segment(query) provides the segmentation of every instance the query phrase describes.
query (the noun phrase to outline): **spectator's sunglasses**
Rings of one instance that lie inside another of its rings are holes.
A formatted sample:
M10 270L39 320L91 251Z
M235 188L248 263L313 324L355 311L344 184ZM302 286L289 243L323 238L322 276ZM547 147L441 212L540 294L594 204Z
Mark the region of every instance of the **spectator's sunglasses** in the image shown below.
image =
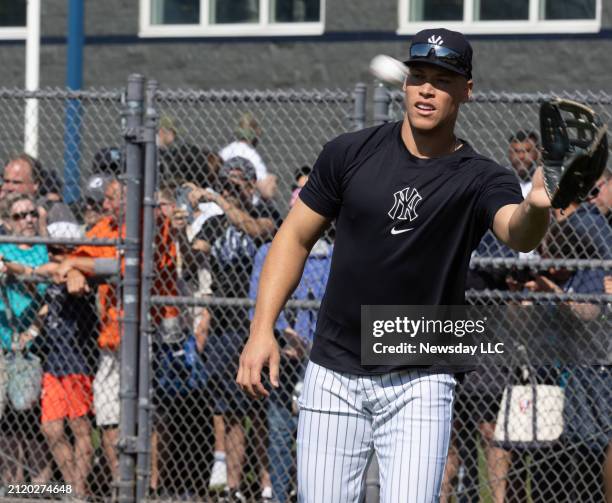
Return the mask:
M85 209L88 210L99 211L97 212L102 211L102 204L94 199L90 198L86 198L85 201Z
M251 181L247 180L244 176L240 175L239 176L229 177L222 177L220 183L220 187L222 191L233 192L237 193L241 191L243 187L242 185Z
M454 50L440 45L425 43L420 43L410 46L410 59L422 59L425 61L434 54L436 59L457 69L462 73L470 74L470 70L463 57L461 54Z
M602 180L593 187L587 196L586 200L591 200L596 198L599 194L601 191L601 187L607 182L604 180Z
M13 221L17 221L22 220L28 217L29 216L34 219L38 218L39 216L38 211L36 210L33 210L29 211L10 214Z

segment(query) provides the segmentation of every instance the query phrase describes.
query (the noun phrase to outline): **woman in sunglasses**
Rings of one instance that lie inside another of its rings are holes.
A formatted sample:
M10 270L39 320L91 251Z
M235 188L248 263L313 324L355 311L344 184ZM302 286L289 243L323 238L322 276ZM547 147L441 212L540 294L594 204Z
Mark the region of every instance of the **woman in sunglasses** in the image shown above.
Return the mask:
M0 243L0 271L9 276L0 284L2 291L0 298L0 339L2 348L8 356L13 350L29 348L40 332L37 314L42 304L42 298L47 285L20 281L15 276L27 276L32 274L33 269L48 262L47 246L39 244ZM51 475L51 467L44 444L39 437L38 417L39 412L38 405L26 411L18 412L8 405L2 417L0 428L3 434L0 438L0 444L3 451L13 453L14 461L3 460L2 484L24 483L25 473L22 466L36 467L37 473L32 475L32 482L41 483L48 481ZM39 215L34 199L22 194L15 194L9 199L4 207L3 221L10 226L11 234L17 237L36 237L39 233Z
M29 330L35 317L37 304L45 290L45 285L37 285L12 282L4 288L12 311L12 322L14 326L10 327L6 317L6 308L4 304L0 317L0 336L4 350L10 350L14 341L11 338L13 330L21 334L18 343L22 346L31 339L35 329ZM48 253L46 245L36 244L0 243L0 256L3 264L2 268L9 274L18 275L31 275L35 268L48 262ZM34 237L38 235L38 212L34 199L29 196L21 195L16 195L6 203L3 219L10 227L11 234L18 237Z

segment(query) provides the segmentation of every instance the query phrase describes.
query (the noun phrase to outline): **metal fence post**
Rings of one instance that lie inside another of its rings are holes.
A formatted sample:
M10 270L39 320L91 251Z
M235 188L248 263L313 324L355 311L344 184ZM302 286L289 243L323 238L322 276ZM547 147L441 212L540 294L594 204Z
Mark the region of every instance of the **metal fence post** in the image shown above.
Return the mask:
M146 497L147 493L150 474L151 426L151 379L149 351L152 333L152 326L149 320L151 287L153 279L154 244L155 222L154 214L155 204L157 155L156 136L158 115L155 106L155 95L158 83L152 80L147 83L146 89L145 108L144 141L145 143L144 174L143 222L142 239L143 245L140 308L139 379L138 384L138 450L136 480L136 498L139 502Z
M366 127L366 104L367 86L363 83L357 83L353 92L354 102L354 110L352 120L353 130L359 130Z
M126 229L125 240L125 255L123 301L124 312L123 317L123 332L121 345L120 392L120 404L121 408L119 450L119 502L134 502L135 471L137 447L136 436L136 406L138 378L138 350L140 275L141 239L142 162L143 158L141 142L144 93L144 77L133 73L128 79L126 107L125 111L126 121L125 139L126 143L126 188L127 196L125 218Z
M381 83L376 85L374 92L374 124L379 125L391 121L390 112L391 97L387 88Z

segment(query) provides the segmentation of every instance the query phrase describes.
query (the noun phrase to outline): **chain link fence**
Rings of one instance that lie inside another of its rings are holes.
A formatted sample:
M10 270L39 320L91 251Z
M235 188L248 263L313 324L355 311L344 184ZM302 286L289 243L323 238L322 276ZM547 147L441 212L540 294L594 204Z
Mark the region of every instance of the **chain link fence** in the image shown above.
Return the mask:
M0 368L2 486L7 496L28 497L14 487L36 487L52 500L71 493L92 500L295 501L295 442L298 396L334 246L333 227L317 242L306 263L303 278L275 327L281 346L281 385L267 400L249 401L235 384L238 357L246 339L261 268L273 236L300 190L324 143L341 133L402 118L402 96L378 85L369 101L362 83L352 90L232 91L168 90L132 76L125 90L73 92L51 89L33 93L0 89L5 118L0 129L4 161L0 249L4 265L0 321L4 361ZM523 360L502 368L486 367L468 375L458 387L452 437L441 500L458 502L547 501L603 501L605 453L612 435L611 360L592 366L538 366L528 353ZM556 215L544 244L531 254L515 254L488 233L472 256L466 297L473 306L509 306L516 334L526 340L555 337L555 332L587 334L603 353L612 348L610 324L612 241L610 226L612 183L604 177L590 200ZM458 131L477 150L516 171L527 187L537 153L538 103L548 95L478 94L462 110ZM545 439L535 446L524 429L511 430L521 410L527 411L537 394L547 397ZM39 102L39 165L20 155L26 98ZM611 124L611 98L604 94L561 95L589 103ZM364 483L367 502L377 501L378 470L373 462Z
M101 500L112 491L113 475L118 472L117 431L106 427L119 421L119 360L105 371L116 373L116 379L103 382L100 365L104 366L104 347L114 337L117 345L121 327L122 293L118 268L88 280L77 271L61 272L60 266L68 257L87 262L90 257L107 256L111 263L123 246L118 234L109 225L106 233L90 234L105 212L102 179L89 179L93 172L122 175L121 165L110 159L108 147L115 146L115 152L120 152L125 98L122 91L107 90L75 91L52 89L30 92L4 88L0 93L4 120L0 131L3 172L0 194L0 291L2 346L0 365L1 448L0 453L1 492L4 498L47 498L88 497ZM26 133L37 137L38 156L23 154L25 124L32 124L32 117L25 117L27 100L36 100L38 121L35 128ZM103 412L117 417L102 420ZM95 409L100 421L93 420Z

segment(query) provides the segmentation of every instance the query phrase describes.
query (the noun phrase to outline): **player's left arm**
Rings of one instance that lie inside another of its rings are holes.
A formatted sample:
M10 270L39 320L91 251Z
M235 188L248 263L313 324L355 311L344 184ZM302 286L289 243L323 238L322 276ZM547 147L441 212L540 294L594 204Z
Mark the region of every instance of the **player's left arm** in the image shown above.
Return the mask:
M531 251L540 243L548 228L551 203L550 199L545 190L542 170L540 166L534 174L532 189L522 203L502 206L495 214L492 229L498 239L516 251L526 252Z

